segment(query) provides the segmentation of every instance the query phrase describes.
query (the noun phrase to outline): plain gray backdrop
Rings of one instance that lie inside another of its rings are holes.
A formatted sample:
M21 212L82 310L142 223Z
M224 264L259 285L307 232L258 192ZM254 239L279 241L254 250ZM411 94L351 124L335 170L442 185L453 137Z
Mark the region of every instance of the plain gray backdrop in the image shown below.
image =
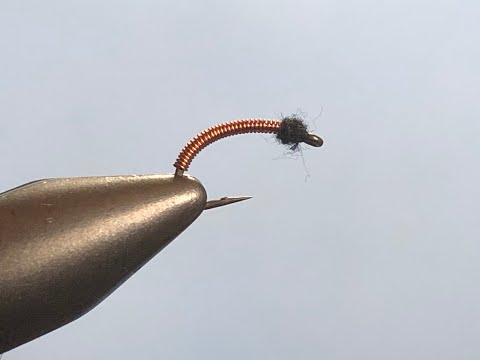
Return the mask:
M268 136L245 135L215 143L196 158L189 173L202 181L211 198L252 194L253 200L204 213L189 229L95 309L77 321L3 355L5 360L40 359L479 359L480 355L480 247L479 226L480 84L480 3L472 0L334 1L285 0L127 1L54 1L4 0L0 2L0 191L40 178L103 175L169 173L179 151L192 136L212 124L241 118L256 117L274 118L302 110L312 129L326 140L323 148L305 150L302 157L292 158Z

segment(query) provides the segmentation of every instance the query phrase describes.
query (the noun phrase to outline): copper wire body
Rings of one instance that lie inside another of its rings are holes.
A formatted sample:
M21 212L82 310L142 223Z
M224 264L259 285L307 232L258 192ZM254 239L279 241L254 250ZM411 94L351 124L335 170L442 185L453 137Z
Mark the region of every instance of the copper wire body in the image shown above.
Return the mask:
M176 168L176 175L182 175L184 171L187 171L194 157L203 149L210 144L225 137L241 134L252 133L276 133L280 127L281 121L279 120L263 119L242 119L216 125L208 128L190 140L180 153L174 165Z

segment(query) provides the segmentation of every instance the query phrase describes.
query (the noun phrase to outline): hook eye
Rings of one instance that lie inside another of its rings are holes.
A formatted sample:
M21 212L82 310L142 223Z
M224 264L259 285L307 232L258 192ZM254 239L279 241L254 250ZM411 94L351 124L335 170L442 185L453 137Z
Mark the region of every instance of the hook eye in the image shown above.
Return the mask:
M323 139L318 136L314 134L309 133L306 140L304 140L304 143L316 147L321 147L323 144Z

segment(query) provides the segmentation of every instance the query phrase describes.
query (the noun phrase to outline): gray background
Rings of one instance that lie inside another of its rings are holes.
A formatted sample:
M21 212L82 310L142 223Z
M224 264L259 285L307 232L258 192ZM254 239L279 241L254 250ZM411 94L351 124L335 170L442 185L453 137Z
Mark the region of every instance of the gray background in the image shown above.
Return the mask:
M480 125L478 99L480 87L479 1L382 1L291 1L147 1L0 1L0 140L1 164L0 191L38 178L99 175L167 173L184 143L198 132L215 123L246 117L270 117L304 110L312 128L326 140L323 148L303 151L304 158L292 159L272 139L258 135L232 138L209 147L193 163L190 173L203 182L211 197L249 194L253 200L203 214L187 231L98 307L76 322L4 355L5 360L32 359L479 359L480 355L480 246L478 225L480 172L478 167Z

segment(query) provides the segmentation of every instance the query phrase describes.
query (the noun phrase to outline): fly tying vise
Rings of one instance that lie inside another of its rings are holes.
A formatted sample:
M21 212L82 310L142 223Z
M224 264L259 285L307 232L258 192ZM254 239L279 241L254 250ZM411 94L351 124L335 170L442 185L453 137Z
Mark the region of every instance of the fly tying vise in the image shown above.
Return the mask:
M203 148L224 137L248 133L274 133L278 141L296 151L301 142L318 148L324 143L321 138L308 132L305 123L295 115L278 120L254 119L238 120L210 127L192 139L181 151L175 163L175 174L157 175L102 176L38 180L0 193L0 354L28 342L75 320L95 307L188 227L204 210L244 200L250 197L228 197L207 201L206 191L200 181L186 174L193 159Z

